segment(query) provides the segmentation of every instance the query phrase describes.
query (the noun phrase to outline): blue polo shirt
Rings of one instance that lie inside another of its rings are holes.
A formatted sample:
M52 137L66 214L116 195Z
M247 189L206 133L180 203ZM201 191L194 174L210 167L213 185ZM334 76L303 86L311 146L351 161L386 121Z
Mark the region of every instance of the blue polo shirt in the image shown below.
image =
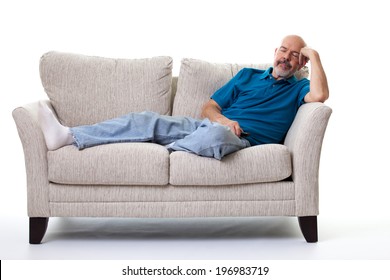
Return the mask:
M298 81L294 76L286 80L275 80L272 76L273 67L266 70L261 70L249 68L244 68L239 72L225 85L214 93L211 97L222 109L222 114L228 118L238 122L243 130L251 134L245 138L253 145L273 143L282 143L294 119L298 109L304 102L304 97L310 90L310 81L305 78Z

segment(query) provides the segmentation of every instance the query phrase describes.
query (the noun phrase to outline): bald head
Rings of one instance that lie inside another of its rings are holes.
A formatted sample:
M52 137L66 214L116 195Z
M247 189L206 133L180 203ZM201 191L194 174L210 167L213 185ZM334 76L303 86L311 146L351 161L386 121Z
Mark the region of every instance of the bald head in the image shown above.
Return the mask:
M289 35L285 37L284 37L280 45L283 46L285 44L293 45L300 49L307 46L305 42L302 37L301 37L297 35Z

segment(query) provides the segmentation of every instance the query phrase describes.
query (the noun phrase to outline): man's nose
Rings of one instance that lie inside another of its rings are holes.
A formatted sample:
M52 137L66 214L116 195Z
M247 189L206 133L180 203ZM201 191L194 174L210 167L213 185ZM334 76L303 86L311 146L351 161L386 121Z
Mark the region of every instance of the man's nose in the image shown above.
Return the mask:
M286 52L283 54L283 58L288 61L292 60L291 59L291 53L290 52Z

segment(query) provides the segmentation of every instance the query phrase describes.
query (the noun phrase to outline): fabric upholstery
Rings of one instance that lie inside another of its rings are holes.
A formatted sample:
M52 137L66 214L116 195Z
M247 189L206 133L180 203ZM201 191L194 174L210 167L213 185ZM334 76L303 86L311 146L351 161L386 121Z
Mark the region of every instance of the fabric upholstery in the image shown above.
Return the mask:
M317 102L315 103L308 103L301 106L291 127L287 135L284 143L288 148L292 154L293 166L292 178L295 184L296 200L296 210L298 216L303 216L318 215L319 211L319 169L321 149L324 136L328 121L333 110L322 103Z
M170 183L173 185L221 185L244 184L280 181L290 176L292 168L290 154L286 146L273 144L263 145L247 148L226 156L221 162L210 158L204 158L184 152L176 152L171 154L170 167Z
M56 217L123 217L146 218L179 218L202 217L229 217L260 216L293 216L295 212L295 205L293 200L273 201L187 201L183 202L179 201L167 202L125 202L85 203L50 203L51 212L51 216Z
M292 181L282 181L274 183L265 183L234 185L219 185L215 186L209 185L201 186L197 185L177 186L168 185L160 186L132 186L130 187L118 185L68 185L51 183L49 189L51 202L76 202L74 203L87 202L91 203L98 202L137 202L142 201L147 202L200 201L256 201L279 200L294 200L295 195L294 184Z
M158 57L142 59L114 59L56 52L50 52L43 55L40 62L40 73L43 86L56 112L61 123L67 126L73 126L94 123L123 115L130 112L138 112L148 110L163 114L171 114L171 91L172 57Z
M81 185L100 184L127 185L165 185L168 183L169 165L169 154L166 148L157 144L147 143L120 143L114 144L97 146L80 151L76 148L72 146L67 146L57 150L48 152L48 177L49 181L57 183Z
M27 209L29 217L46 217L50 216L49 196L49 183L47 177L47 165L46 154L47 150L44 138L37 120L38 116L38 101L15 109L12 113L15 121L20 139L23 147L25 159L25 166L27 185Z
M230 80L232 76L230 64L216 64L194 59L185 58L181 62L180 70L173 110L172 115L177 116L189 116L195 118L200 118L201 108L214 92Z

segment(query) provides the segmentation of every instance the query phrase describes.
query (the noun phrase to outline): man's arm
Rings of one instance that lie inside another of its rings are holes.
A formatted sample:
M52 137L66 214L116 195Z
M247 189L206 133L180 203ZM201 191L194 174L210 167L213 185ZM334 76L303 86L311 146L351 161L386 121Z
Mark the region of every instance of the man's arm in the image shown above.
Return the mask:
M230 127L231 130L238 136L240 136L242 131L238 122L237 121L233 121L225 117L221 112L222 111L220 107L217 102L216 102L212 99L210 99L203 107L202 112L201 114L202 118L207 118L211 121L213 122L217 122L223 125Z
M326 101L329 97L329 90L326 75L323 68L318 52L310 48L305 47L301 49L301 54L299 59L300 64L305 64L309 59L311 63L310 88L310 92L305 96L304 100L306 103L311 102L322 102Z

